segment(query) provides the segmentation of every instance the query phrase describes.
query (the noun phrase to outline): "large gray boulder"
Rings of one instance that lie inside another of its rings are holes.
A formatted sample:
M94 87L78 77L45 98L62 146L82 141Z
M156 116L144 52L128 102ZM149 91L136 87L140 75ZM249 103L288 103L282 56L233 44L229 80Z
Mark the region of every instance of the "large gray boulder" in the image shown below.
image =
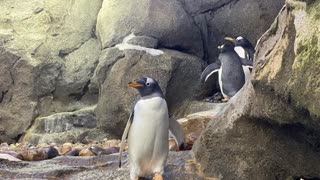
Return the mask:
M203 55L202 41L200 31L189 14L184 10L179 1L165 0L161 1L155 0L133 0L129 1L125 0L105 0L99 13L96 28L96 33L101 41L103 48L111 47L121 42L123 38L129 34L133 33L136 35L140 35L152 37L158 39L160 46L179 50L197 55L201 58Z
M201 165L202 171L208 176L220 179L285 179L316 178L320 177L319 152L319 116L317 108L319 104L318 98L320 85L316 83L319 78L318 68L319 50L318 41L319 37L318 28L320 24L318 16L319 2L315 1L296 1L292 0L287 2L270 29L264 34L257 45L256 60L252 83L248 82L240 92L228 102L227 106L212 119L195 144L193 149L196 159Z
M117 48L109 48L108 50L104 51L106 59L100 59L105 66L101 66L99 62L96 72L97 78L101 87L101 91L96 111L98 120L98 126L108 132L120 137L125 124L134 102L138 95L135 89L128 87L128 82L132 81L142 76L147 76L152 77L158 81L166 97L170 112L173 116L182 116L184 108L180 109L186 103L195 98L198 92L199 82L199 78L203 64L202 60L194 56L192 56L176 51L162 49L163 54L156 56L154 56L144 51L130 49L121 51ZM113 54L113 58L108 58L109 54Z
M98 12L102 4L102 0L84 1L86 0L73 1L51 0L53 1L37 0L24 1L12 0L10 1L0 1L0 51L1 63L0 72L1 76L0 81L0 96L1 116L0 120L1 134L0 141L16 141L26 130L32 126L36 116L47 116L58 112L73 111L93 104L97 102L97 94L92 93L87 90L100 53L100 42L95 38L93 30L95 25Z

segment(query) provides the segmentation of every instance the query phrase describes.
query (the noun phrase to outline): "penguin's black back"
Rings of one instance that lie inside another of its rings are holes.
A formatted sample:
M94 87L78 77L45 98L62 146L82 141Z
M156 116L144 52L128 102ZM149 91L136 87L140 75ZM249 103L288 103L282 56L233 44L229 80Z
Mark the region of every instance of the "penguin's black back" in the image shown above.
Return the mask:
M221 66L222 70L221 77L223 93L230 97L234 96L240 89L241 89L245 82L245 76L240 59L240 58L237 54L233 49L228 49L220 53L219 58L219 59L222 64Z

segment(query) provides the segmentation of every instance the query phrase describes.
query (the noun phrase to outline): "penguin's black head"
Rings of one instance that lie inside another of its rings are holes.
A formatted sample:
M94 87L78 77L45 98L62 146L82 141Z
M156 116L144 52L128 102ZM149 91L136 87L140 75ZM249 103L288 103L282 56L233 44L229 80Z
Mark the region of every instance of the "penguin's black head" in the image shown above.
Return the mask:
M254 49L254 47L251 42L247 39L241 36L239 36L235 39L231 37L226 37L224 38L225 40L233 42L235 46L240 46L246 48Z
M163 94L161 89L157 81L152 78L148 77L142 77L132 82L130 82L128 83L130 87L132 87L136 88L139 92L141 96L141 97L150 95L154 94L163 97Z
M218 46L218 50L219 48L221 52L234 51L234 48L235 46L232 42L228 41L224 41L226 42L222 45Z

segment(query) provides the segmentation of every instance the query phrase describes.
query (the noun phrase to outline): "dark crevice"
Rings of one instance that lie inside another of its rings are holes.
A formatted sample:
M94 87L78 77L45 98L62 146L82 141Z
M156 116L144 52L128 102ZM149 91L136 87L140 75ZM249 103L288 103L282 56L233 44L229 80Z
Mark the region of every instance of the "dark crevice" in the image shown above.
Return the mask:
M228 5L234 2L240 1L238 0L229 0L227 1L218 1L214 6L207 9L199 12L195 14L197 14L200 15L198 14L212 13L221 8L223 8L223 7Z
M68 49L63 49L59 50L59 52L58 56L63 59L65 59L66 56L81 48L81 46L87 42L91 39L92 39L92 34L89 38L88 36L88 39L85 40L75 47Z
M5 96L8 92L10 90L5 90L7 91L2 91L0 95L0 102L1 104Z
M90 81L89 79L87 82L80 93L73 93L69 95L69 96L74 98L75 100L80 101L83 96L89 91L89 87Z

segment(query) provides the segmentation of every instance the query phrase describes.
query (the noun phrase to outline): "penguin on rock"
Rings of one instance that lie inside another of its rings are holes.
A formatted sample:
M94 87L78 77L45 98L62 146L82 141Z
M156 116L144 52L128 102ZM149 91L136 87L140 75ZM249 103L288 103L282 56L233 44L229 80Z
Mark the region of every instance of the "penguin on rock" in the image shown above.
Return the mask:
M210 76L217 72L218 72L218 77L220 89L222 94L224 98L222 101L227 101L237 93L243 86L245 82L245 74L242 66L248 66L252 68L252 62L248 59L238 57L240 56L234 50L235 46L232 42L226 41L223 45L219 46L220 52L218 59L218 61L211 64L205 68L201 75L201 81L206 82Z
M184 136L183 132L177 121L173 119L169 119L168 109L167 104L162 91L157 81L149 77L141 77L141 78L129 83L129 86L138 90L140 97L136 102L131 113L123 134L120 147L119 166L121 168L121 158L124 147L125 141L128 135L128 147L130 167L130 180L136 180L140 177L144 177L152 175L154 180L162 180L169 149L169 132L175 139L181 150L183 148Z

